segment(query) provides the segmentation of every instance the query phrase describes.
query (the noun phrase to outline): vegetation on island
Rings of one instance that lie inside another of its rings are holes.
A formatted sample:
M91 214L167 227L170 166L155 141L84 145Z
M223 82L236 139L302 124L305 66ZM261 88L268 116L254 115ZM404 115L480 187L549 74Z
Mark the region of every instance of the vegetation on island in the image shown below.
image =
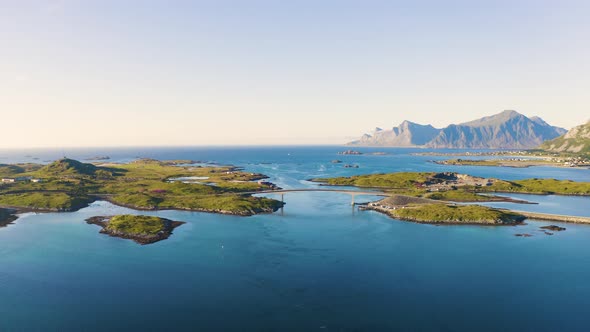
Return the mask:
M516 224L521 222L526 218L522 215L505 210L476 205L457 205L453 203L446 203L426 198L422 198L396 194L392 195L374 202L361 205L360 209L365 210L374 210L388 215L396 219L412 221L423 223L460 224L478 224L493 225Z
M34 171L39 169L43 167L43 165L38 164L24 163L19 164L0 164L0 177L4 178L7 177L15 176L15 175Z
M458 205L436 204L422 204L396 209L390 209L386 211L392 217L404 220L427 223L445 223L468 224L512 224L521 222L525 218L519 214L493 208L475 205Z
M168 238L172 233L173 229L184 223L154 216L134 215L118 215L109 217L98 216L87 219L87 223L98 225L102 227L101 233L116 237L131 239L140 244L147 244L156 242Z
M590 182L577 182L569 180L543 179L533 178L531 179L509 181L503 181L495 182L492 186L484 188L470 188L480 192L512 192L517 193L540 194L573 195L587 196L590 195Z
M155 235L165 230L165 224L162 218L152 216L134 215L118 215L111 218L106 228L110 231L115 232L119 232L131 235Z
M98 199L104 199L116 204L137 209L153 210L160 209L178 209L241 215L251 215L259 213L276 211L284 203L272 199L251 196L255 192L273 189L273 184L256 181L266 178L261 174L244 172L234 167L204 167L187 165L185 161L160 161L149 159L142 159L126 164L89 164L65 158L47 165L3 165L0 169L3 178L18 179L14 183L0 183L0 206L49 211L71 211L79 209ZM181 181L176 178L185 178L206 179L206 181Z
M426 198L434 200L444 201L459 202L487 202L497 200L496 196L484 195L478 194L472 191L464 190L448 190L444 191L429 192L420 194L420 196Z
M325 183L330 185L345 186L353 186L369 188L398 189L402 189L407 190L415 188L418 185L427 181L435 172L398 172L396 173L385 173L361 175L347 177L321 178L313 179L310 181Z
M0 191L0 205L18 208L23 208L32 210L49 211L73 211L84 207L95 200L95 199L87 195L63 192L29 191L14 193Z

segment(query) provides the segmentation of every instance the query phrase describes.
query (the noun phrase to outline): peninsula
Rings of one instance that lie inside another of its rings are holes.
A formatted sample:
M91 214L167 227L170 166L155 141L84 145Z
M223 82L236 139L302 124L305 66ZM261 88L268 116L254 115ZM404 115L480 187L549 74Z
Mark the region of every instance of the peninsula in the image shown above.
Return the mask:
M161 161L150 159L142 159L126 164L111 163L91 164L65 158L46 165L32 164L0 165L0 207L17 209L19 211L74 211L84 207L95 200L105 200L117 205L124 206L139 210L151 210L172 209L207 212L246 216L262 213L274 212L284 205L281 201L251 195L256 192L273 189L274 184L261 180L267 177L261 174L245 172L235 167L206 167L187 165L185 161Z

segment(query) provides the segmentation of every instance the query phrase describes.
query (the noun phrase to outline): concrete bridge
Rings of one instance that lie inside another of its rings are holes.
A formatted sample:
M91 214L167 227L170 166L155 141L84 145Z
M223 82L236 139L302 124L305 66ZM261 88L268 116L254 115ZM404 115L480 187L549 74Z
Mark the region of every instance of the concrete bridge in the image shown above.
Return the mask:
M304 188L302 189L283 189L262 191L250 192L245 193L248 194L281 194L281 201L284 202L284 193L311 192L327 192L347 194L351 195L351 205L355 205L355 196L390 196L390 194L385 192L379 191L359 191L343 189L331 189L309 188Z

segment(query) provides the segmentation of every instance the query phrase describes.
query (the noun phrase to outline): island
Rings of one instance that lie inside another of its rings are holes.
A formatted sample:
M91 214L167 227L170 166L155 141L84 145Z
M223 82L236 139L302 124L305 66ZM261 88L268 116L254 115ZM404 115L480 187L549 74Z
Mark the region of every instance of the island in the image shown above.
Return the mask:
M363 153L359 151L353 150L346 150L344 151L338 152L339 155L362 155Z
M273 199L253 196L257 192L266 191L276 188L272 183L262 180L268 178L262 174L246 172L233 166L206 166L186 164L191 161L161 161L150 159L141 159L128 163L83 163L72 159L64 158L46 165L30 164L0 165L0 207L15 209L21 211L57 212L78 210L97 200L105 200L117 205L140 210L153 210L172 209L248 216L260 213L271 213L282 207L284 203Z
M154 243L168 238L172 233L173 229L185 223L184 222L174 221L168 219L151 216L137 215L118 215L114 216L98 216L92 217L86 220L87 223L97 225L102 227L100 233L109 235L113 237L117 237L126 239L130 239L142 245Z
M101 161L110 160L110 157L108 156L96 156L88 158L85 160L92 161Z
M536 178L512 181L490 178L485 178L451 172L397 172L399 173L373 174L344 177L309 179L322 185L333 186L352 186L373 189L378 189L390 197L361 206L361 208L381 212L398 219L427 223L504 225L521 223L526 217L541 218L547 220L588 223L590 218L551 215L499 209L477 205L461 205L457 203L502 201L525 204L532 203L496 195L496 193L519 193L545 195L549 194L590 196L590 182L576 182L567 180L541 179Z
M510 225L519 224L527 218L523 215L505 210L498 209L476 205L461 205L444 203L432 200L401 195L393 195L393 196L374 202L369 203L360 207L361 210L374 210L390 216L396 219L421 223L440 224L466 224L489 225Z

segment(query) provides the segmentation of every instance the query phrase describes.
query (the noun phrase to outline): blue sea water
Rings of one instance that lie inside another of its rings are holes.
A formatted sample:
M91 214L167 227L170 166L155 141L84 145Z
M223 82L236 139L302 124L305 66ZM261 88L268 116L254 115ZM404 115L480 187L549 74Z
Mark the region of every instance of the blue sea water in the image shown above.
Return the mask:
M525 226L505 227L424 225L394 220L377 213L356 211L345 193L287 193L285 210L273 214L244 217L177 211L140 212L185 221L168 240L145 246L99 234L99 227L83 222L89 216L138 212L100 201L73 213L25 214L14 224L0 230L0 331L110 331L115 330L268 331L587 331L590 321L590 225L559 224L568 230L547 237L538 228L551 223L529 220ZM0 163L46 161L65 156L81 159L108 154L112 161L128 161L141 156L160 159L189 159L240 166L251 172L262 172L283 188L315 188L308 178L399 171L452 171L509 179L536 177L590 181L590 170L541 167L525 168L441 166L428 161L439 157L414 156L414 149L358 149L365 152L386 151L388 155L341 156L342 147L247 147L241 148L190 148L0 151ZM511 196L540 203L536 205L493 204L497 206L551 213L590 216L590 198L524 195ZM360 165L358 169L343 168L342 164L331 164L333 158ZM515 237L516 232L534 234L530 238ZM375 198L357 196L357 201Z

